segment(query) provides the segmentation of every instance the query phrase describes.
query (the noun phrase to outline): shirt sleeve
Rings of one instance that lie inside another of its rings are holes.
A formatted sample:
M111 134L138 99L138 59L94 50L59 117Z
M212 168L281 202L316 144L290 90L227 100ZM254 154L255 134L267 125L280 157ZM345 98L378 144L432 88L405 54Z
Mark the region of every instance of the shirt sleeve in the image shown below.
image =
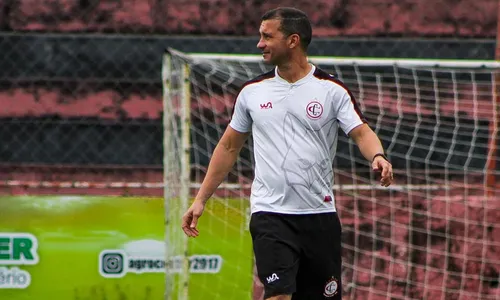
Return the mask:
M251 131L252 124L252 120L248 110L246 100L245 102L244 89L238 95L236 99L231 120L229 124L233 129L239 132L245 133Z
M337 118L340 126L346 135L348 135L352 129L364 123L367 123L367 121L363 115L354 97L351 93L345 92L340 102L337 114Z

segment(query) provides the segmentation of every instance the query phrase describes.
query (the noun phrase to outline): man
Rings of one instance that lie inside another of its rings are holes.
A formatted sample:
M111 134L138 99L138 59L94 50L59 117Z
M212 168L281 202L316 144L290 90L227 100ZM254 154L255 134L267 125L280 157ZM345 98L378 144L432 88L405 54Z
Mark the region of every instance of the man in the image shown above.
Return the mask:
M307 16L302 11L291 8L279 8L267 12L262 18L258 48L262 51L264 61L276 66L274 70L245 83L237 97L231 122L215 149L205 178L195 200L183 217L182 229L190 237L198 236L197 221L202 214L206 203L231 169L248 135L252 132L254 141L255 173L251 194L251 214L250 229L259 279L265 285L265 299L298 299L302 300L329 299L341 299L341 226L335 207L333 191L333 164L337 143L337 133L339 127L355 141L364 157L371 162L373 170L381 172L381 186L388 186L393 182L392 167L386 158L380 140L367 124L349 90L331 75L308 63L306 51L311 40L312 30Z

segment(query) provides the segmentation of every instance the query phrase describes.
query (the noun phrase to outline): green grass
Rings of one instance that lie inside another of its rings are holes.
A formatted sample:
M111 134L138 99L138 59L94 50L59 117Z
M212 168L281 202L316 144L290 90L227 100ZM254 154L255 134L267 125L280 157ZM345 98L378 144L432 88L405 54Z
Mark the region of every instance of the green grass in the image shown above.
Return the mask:
M128 274L121 278L103 278L98 271L98 256L101 251L107 249L121 249L125 243L144 239L160 241L164 240L164 212L162 199L154 198L110 197L78 197L48 196L46 197L0 197L0 235L8 232L31 233L37 237L39 246L38 253L40 260L38 264L33 266L18 266L31 274L31 285L26 289L0 289L0 299L19 300L29 299L46 300L84 299L93 300L163 299L164 289L164 273ZM247 229L245 213L248 207L247 201L232 199L224 202L210 201L199 224L200 234L198 238L189 240L189 254L219 254L223 259L222 269L216 274L191 274L189 285L190 299L250 299L252 279L251 242ZM171 224L180 228L180 224Z

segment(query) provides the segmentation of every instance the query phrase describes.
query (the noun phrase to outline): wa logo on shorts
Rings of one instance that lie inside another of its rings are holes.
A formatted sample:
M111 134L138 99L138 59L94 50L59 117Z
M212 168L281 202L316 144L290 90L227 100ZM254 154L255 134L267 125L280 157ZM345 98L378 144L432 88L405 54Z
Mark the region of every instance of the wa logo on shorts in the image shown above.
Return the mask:
M35 265L39 263L38 248L38 240L34 235L27 233L0 233L0 289L26 289L31 283L31 276L28 271L20 269L18 266L23 265Z

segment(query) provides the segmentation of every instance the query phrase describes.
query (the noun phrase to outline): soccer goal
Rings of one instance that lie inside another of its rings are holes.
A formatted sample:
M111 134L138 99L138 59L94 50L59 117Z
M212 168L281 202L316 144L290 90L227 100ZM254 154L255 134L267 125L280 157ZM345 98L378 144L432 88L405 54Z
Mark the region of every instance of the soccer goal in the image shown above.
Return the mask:
M387 188L379 187L377 176L348 137L340 132L337 155L334 164L336 205L343 225L343 288L346 299L500 299L500 199L495 181L500 169L497 150L498 140L500 63L479 61L366 59L310 57L312 62L339 78L351 89L370 125L381 139L395 170L395 184ZM162 75L164 90L164 169L167 260L178 265L166 274L167 299L259 299L259 282L254 282L251 242L248 230L249 205L248 200L252 178L253 158L250 139L234 168L209 204L200 222L200 237L188 240L180 228L182 214L190 204L205 174L211 154L230 120L235 96L244 82L272 68L261 61L261 56L184 53L170 49L164 55Z

